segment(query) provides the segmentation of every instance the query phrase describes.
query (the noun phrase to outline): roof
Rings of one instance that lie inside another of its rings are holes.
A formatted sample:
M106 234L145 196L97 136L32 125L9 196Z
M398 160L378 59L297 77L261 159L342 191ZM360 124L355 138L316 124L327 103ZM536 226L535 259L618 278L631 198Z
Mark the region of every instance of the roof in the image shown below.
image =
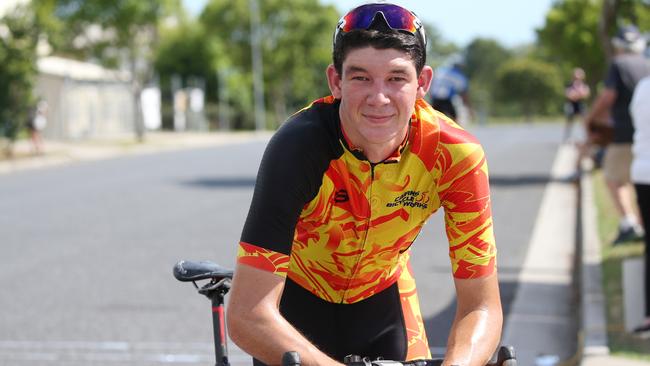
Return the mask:
M69 59L54 56L40 57L37 62L37 66L40 73L69 78L74 80L97 81L114 81L129 82L131 79L130 73L125 71L107 69L96 64Z

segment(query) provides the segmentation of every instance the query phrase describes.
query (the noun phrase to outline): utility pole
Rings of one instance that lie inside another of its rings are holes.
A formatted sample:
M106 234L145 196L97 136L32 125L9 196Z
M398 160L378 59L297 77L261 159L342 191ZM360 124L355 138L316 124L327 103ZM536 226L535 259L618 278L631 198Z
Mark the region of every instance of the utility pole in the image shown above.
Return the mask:
M259 25L260 21L259 10L257 0L249 0L250 13L251 19L251 41L254 95L255 120L256 130L258 131L262 131L266 129L265 115L264 94L263 67L262 56L260 46L260 38Z

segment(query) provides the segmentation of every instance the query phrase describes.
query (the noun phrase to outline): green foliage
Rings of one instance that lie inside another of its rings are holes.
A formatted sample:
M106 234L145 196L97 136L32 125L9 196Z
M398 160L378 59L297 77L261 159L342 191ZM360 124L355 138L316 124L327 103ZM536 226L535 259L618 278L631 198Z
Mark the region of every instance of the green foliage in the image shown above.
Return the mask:
M34 104L32 90L36 74L36 47L38 39L38 32L33 12L28 7L18 7L12 12L7 14L4 18L0 19L0 66L0 135L6 137L11 141L15 140L20 130L26 123L30 115L30 111Z
M465 48L465 71L470 79L488 83L494 82L495 77L495 71L506 61L511 57L511 52L505 48L494 39L476 38Z
M423 22L427 38L427 64L428 64L435 68L443 64L448 57L461 51L457 45L444 39L438 29L433 25Z
M528 120L535 114L546 114L552 111L554 105L558 104L557 101L561 100L562 86L557 69L551 64L541 61L524 58L519 58L510 60L501 66L497 72L497 95L503 102L517 105Z
M201 25L195 22L185 22L175 27L161 30L160 43L154 54L154 66L156 71L161 78L168 85L169 79L172 75L179 75L187 84L187 80L193 77L205 77L213 83L215 78L214 73L213 63L219 48L215 45L206 44L207 40L206 35ZM210 86L207 91L211 91Z
M261 44L264 69L265 97L267 109L272 110L272 126L281 122L291 113L316 98L328 94L324 71L331 59L332 32L339 16L333 6L323 6L316 0L259 0ZM212 0L199 18L206 32L206 42L215 48L213 66L227 69L229 87L239 87L236 95L231 89L228 93L234 97L231 101L241 114L249 114L253 112L252 104L242 105L243 101L252 102L252 77L248 77L252 72L250 9L248 0L240 0L229 2ZM245 116L246 121L253 119ZM233 85L235 78L238 85Z
M643 32L650 31L650 3L646 0L617 0L617 21L616 25L619 26L629 24L634 24ZM614 32L615 28L610 31Z
M47 39L55 54L85 61L94 61L110 68L125 68L134 73L135 81L142 84L151 78L152 50L156 48L158 37L157 33L160 22L171 14L178 18L184 18L180 0L160 0L150 1L128 0L111 1L101 0L32 0L40 24Z
M585 70L588 83L594 86L596 82L602 78L606 63L602 46L598 37L598 29L601 13L601 2L594 0L566 0L555 2L546 16L545 25L537 31L539 44L544 50L549 61L560 65L568 77L570 70L575 67L580 67Z
M511 52L498 43L495 39L476 38L465 49L465 71L470 81L470 97L473 107L485 115L494 113L497 110L493 91L496 80L496 72L502 64L511 58Z
M549 61L559 65L568 77L572 68L581 67L585 70L588 83L594 88L596 84L604 76L607 60L605 49L609 42L609 37L615 33L618 27L627 24L635 24L643 31L650 31L650 7L647 1L639 0L613 0L613 14L614 22L610 24L606 23L604 18L602 1L594 0L557 0L547 14L544 26L537 30L539 45L545 58ZM602 26L609 27L605 31L608 36L602 39L598 36Z

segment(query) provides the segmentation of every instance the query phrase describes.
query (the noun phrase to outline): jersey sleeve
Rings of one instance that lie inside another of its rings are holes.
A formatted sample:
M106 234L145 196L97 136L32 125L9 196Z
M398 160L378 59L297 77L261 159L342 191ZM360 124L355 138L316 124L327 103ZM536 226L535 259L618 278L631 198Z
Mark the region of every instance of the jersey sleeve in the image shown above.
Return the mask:
M616 62L613 62L609 65L604 83L606 88L615 90L619 90L620 86L622 83L619 67Z
M445 212L445 220L446 232L449 243L449 253L454 278L464 279L485 277L493 273L496 268L496 247L494 238L487 164L482 146L467 132L458 127L452 131L451 135L441 140L441 165L444 169L439 184L439 196Z
M312 199L320 185L318 170L323 168L314 162L314 152L321 148L313 135L320 133L317 126L294 118L283 125L272 138L267 146L260 164L251 205L243 229L238 249L237 262L286 277L296 224L304 205ZM298 119L305 118L301 115Z

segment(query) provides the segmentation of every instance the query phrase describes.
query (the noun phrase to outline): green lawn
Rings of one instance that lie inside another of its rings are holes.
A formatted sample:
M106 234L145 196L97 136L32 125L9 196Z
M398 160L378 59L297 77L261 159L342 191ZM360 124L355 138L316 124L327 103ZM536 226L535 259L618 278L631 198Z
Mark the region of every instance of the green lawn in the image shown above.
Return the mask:
M597 212L598 232L602 245L602 251L603 287L605 294L607 306L608 339L611 352L618 355L634 358L639 358L650 361L650 339L644 339L626 332L624 328L622 282L622 263L624 259L632 257L639 257L643 255L644 246L642 241L626 243L615 247L610 245L617 232L618 219L602 176L601 171L596 171L593 175L594 190Z

